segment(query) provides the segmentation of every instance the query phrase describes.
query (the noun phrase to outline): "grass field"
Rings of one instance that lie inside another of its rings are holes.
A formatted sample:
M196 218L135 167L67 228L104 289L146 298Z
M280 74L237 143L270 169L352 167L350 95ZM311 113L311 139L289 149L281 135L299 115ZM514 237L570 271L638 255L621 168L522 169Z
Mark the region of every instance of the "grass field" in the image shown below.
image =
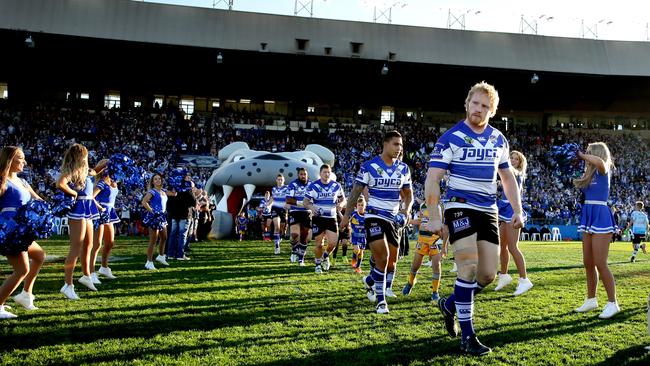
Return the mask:
M616 243L612 247L609 260L618 285L618 296L622 312L610 320L599 320L596 312L578 314L571 311L584 300L585 289L580 246L577 242L550 243L528 242L521 245L528 261L529 275L535 286L529 293L516 298L511 295L513 284L504 292L493 292L494 284L479 295L475 307L475 325L482 342L493 348L493 353L479 359L458 354L458 340L447 336L437 309L429 301L428 268L421 269L420 282L411 296L389 299L390 315L377 315L363 293L361 277L340 262L329 273L315 275L312 266L301 268L289 262L285 240L282 255L274 257L271 244L258 241L243 242L225 241L195 244L190 262L172 262L170 267L150 272L143 269L146 241L142 239L119 239L113 253L123 259L110 265L118 279L104 282L95 294L76 284L81 301L67 301L58 291L63 283L62 259L46 263L36 283L37 311L27 312L10 300L18 319L0 322L0 365L42 364L179 364L212 365L348 364L473 365L493 364L510 365L649 365L650 359L643 347L650 343L647 331L646 301L650 285L650 258L642 255L637 263L629 263L630 243ZM68 240L48 240L40 242L50 255L66 256ZM448 260L443 267L442 294L451 293L454 279ZM410 257L400 263L395 288L397 293L405 283ZM0 265L2 280L10 270L5 260ZM604 290L599 286L600 307L607 301Z

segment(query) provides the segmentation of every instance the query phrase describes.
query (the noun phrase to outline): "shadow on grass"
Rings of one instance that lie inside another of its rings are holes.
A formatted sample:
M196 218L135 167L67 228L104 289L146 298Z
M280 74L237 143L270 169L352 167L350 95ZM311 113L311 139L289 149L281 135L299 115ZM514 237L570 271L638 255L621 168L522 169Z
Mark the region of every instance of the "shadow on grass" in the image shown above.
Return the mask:
M298 349L291 352L299 355L284 356L285 359L268 362L254 362L258 365L345 365L355 364L366 365L407 364L416 361L427 362L441 356L448 358L450 354L458 354L458 342L442 336L433 337L407 342L402 340L397 342L332 351L322 351L315 349L307 356L301 355ZM107 350L108 354L83 354L75 355L75 363L80 364L106 362L115 363L132 361L149 362L157 362L155 356L162 355L169 357L181 356L185 354L192 354L195 358L203 355L208 356L211 352L211 347L217 348L217 352L221 352L223 348L256 347L277 344L282 340L305 340L305 334L299 331L287 334L281 339L250 339L244 342L228 341L213 343L209 346L205 344L192 345L176 344L147 347L145 351L136 346L116 351ZM320 331L311 331L308 337L319 338L325 340L332 337L344 336L348 329L340 332ZM47 361L54 364L66 362L65 355L54 355ZM359 329L365 331L370 329Z
M620 350L615 353L610 357L603 361L599 363L595 364L596 366L615 365L626 366L630 365L639 366L646 366L650 364L650 353L642 346L637 346L629 348Z
M328 314L331 309L351 306L361 306L362 302L356 294L346 294L339 296L331 296L327 302L323 301L324 292L319 296L301 297L294 294L286 295L276 295L253 298L210 299L187 301L150 303L139 305L106 307L87 309L77 309L66 311L54 311L30 313L21 316L19 321L13 321L3 324L3 347L7 349L30 349L66 343L84 343L110 339L124 340L136 337L151 338L158 335L187 330L198 331L210 331L221 328L232 327L245 327L304 318L306 314ZM32 334L24 333L22 329L26 322L31 322L28 326L34 326L40 329ZM77 316L81 315L83 319L65 322L61 319L70 315Z

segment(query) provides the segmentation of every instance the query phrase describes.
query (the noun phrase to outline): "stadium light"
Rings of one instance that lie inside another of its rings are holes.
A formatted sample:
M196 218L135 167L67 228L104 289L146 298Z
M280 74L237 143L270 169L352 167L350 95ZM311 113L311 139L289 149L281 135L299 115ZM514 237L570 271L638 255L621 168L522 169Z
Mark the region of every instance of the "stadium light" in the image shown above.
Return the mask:
M218 52L216 59L217 63L218 64L222 64L223 62L223 56L221 52Z
M598 24L605 25L609 25L613 24L613 21L609 19L602 19L595 23L591 24L585 24L585 20L582 18L581 25L581 34L583 39L584 38L590 37L598 40Z
M536 84L539 80L539 76L535 73L534 72L530 80L531 84Z
M381 71L381 75L387 75L389 70L389 69L386 63L384 63L382 68Z
M25 45L29 48L34 48L35 46L35 42L33 40L31 35L27 35L24 42L25 42Z

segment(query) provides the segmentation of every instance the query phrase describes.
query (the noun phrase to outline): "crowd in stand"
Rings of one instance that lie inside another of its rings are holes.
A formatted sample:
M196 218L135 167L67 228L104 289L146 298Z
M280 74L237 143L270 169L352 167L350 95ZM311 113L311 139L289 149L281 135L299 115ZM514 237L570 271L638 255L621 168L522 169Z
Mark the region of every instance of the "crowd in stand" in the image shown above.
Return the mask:
M46 198L54 194L54 181L61 164L59 160L66 148L75 141L89 147L91 164L116 153L123 153L133 159L148 172L164 172L176 166L182 154L216 155L221 148L234 141L246 141L252 149L276 152L302 150L308 143L320 143L331 149L337 158L334 171L347 193L351 188L361 162L381 152L383 130L376 128L355 128L336 123L335 132L316 128L307 133L303 129L293 131L287 127L284 131L266 130L264 120L240 113L228 112L220 114L196 115L187 120L176 110L107 110L96 112L55 108L39 108L17 111L5 107L0 113L0 146L17 145L22 147L29 165L25 178ZM571 182L572 177L558 167L549 153L551 146L574 141L585 147L587 142L604 141L610 147L616 166L612 179L611 204L618 210L621 219L626 220L636 200L647 201L650 194L650 145L638 135L626 133L606 134L594 130L552 128L541 135L538 128L518 128L504 132L508 138L512 149L522 151L529 161L524 193L524 207L533 223L575 224L579 218L581 206L578 192ZM423 199L423 188L429 156L440 133L439 129L427 127L413 121L402 121L394 125L405 137L405 161L411 168L416 201ZM122 234L145 232L138 225L142 192L132 191L119 195L117 206L125 223L121 229ZM213 169L186 167L190 171L198 188L203 188ZM248 129L235 128L239 124L248 124Z

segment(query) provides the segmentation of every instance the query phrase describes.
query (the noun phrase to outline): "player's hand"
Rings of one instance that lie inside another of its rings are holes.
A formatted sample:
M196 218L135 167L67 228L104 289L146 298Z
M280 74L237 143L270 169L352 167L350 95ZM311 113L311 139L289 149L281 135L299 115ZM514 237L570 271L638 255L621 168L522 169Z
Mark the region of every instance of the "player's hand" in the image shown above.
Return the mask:
M522 214L518 214L516 213L512 215L511 222L512 224L514 229L520 229L524 227L524 219Z
M441 258L446 258L447 256L447 250L448 252L447 246L444 246L444 244L440 252L441 256Z
M431 218L428 222L427 228L433 233L438 236L442 238L443 236L443 226L444 226L439 218Z

